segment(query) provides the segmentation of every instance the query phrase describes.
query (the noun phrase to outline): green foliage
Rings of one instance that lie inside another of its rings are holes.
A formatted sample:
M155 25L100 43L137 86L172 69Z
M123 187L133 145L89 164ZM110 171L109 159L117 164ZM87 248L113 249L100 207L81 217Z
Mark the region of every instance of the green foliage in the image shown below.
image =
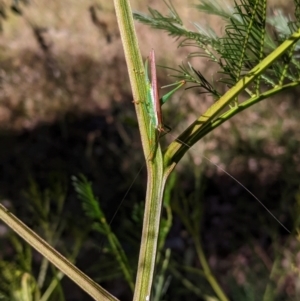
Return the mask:
M210 27L204 27L195 22L193 24L196 30L192 31L185 27L179 15L171 3L165 1L169 9L169 15L164 16L156 10L149 8L150 17L136 12L133 16L141 22L154 28L166 31L169 35L181 40L180 47L191 46L198 48L198 51L191 53L190 57L198 57L207 58L220 68L219 73L223 76L215 82L225 83L228 88L232 87L295 31L299 22L297 12L294 21L285 17L280 12L271 16L267 16L267 0L245 0L232 7L222 1L201 1L201 4L195 6L200 12L219 16L225 24L225 34L221 37ZM262 75L256 78L254 82L245 91L250 97L261 94L267 86L273 88L286 84L299 81L300 66L296 57L299 43L280 56ZM182 65L179 70L172 69L179 73L176 78L183 79L211 94L218 99L223 93L216 91L216 84L211 84L200 72L195 70L189 62L188 66Z
M100 226L98 222L97 223L94 227L94 228L101 233L105 233L105 229L104 229L107 224L103 212L100 207L98 201L95 197L93 193L91 185L83 175L81 175L80 180L75 177L72 178L74 187L78 195L82 202L82 206L84 210L86 215L92 220L99 220L100 222Z
M134 288L133 274L127 257L118 239L112 230L109 223L107 223L105 216L100 206L99 202L93 193L91 183L82 175L80 175L80 178L74 177L72 178L74 187L82 203L83 208L86 214L91 220L93 222L92 226L93 230L105 235L108 239L111 250L116 259L118 264L121 269L126 280L132 291Z
M0 259L0 300L21 301L30 301L38 300L42 301L53 300L64 300L64 294L62 290L60 282L64 275L58 270L50 265L49 261L44 258L38 263L34 258L34 254L31 247L12 232L6 235L14 252L13 256L6 255L5 249L3 255L5 259ZM50 186L42 190L36 181L31 176L29 179L29 186L27 190L23 192L27 202L28 215L30 215L32 224L39 225L36 231L41 233L54 247L60 239L66 224L63 218L63 213L66 196L66 185L62 177L57 177L53 175L49 177ZM62 246L65 248L65 254L70 260L74 261L79 251L82 244L83 233L76 229L69 228L68 231L74 231L76 239L71 252L66 249L66 245Z
M29 245L22 243L18 237L17 238L15 234L11 234L9 238L12 245L16 253L15 262L3 260L0 260L0 268L1 272L0 283L0 300L23 301L27 301L33 300L33 296L39 295L39 289L35 278L33 275L31 261L32 263L32 259L31 248Z

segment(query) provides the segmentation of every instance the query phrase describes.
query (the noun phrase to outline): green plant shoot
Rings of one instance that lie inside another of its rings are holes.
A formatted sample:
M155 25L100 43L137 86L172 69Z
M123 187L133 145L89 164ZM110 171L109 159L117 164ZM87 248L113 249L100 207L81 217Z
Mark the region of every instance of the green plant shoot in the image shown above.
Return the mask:
M175 92L185 84L185 81L183 80L170 85L177 85L175 88L160 98L159 97L157 80L155 60L155 54L153 49L152 49L148 58L145 63L145 79L147 83L147 98L146 105L147 111L150 117L151 126L149 128L149 133L148 133L151 144L155 143L154 148L159 138L160 133L167 132L166 127L163 123L161 107ZM151 83L149 79L148 74L148 59L150 59ZM149 158L153 158L154 152L153 152Z

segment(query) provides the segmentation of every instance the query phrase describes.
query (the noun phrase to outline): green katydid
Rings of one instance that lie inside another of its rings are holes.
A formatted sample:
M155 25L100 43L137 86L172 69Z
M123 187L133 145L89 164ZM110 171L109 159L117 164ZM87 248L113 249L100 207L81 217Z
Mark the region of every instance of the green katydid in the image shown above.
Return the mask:
M175 88L160 98L159 97L157 79L155 59L155 53L153 49L152 49L149 56L145 62L145 80L147 84L147 98L145 102L146 107L149 115L151 124L149 132L149 138L152 143L154 143L153 150L149 155L149 158L151 161L154 156L156 147L156 143L158 143L159 135L157 137L157 132L159 134L163 132L167 132L165 129L166 127L163 122L161 107L174 93L186 83L184 80L172 84L164 87L177 85ZM132 187L139 174L143 168L142 166L127 190L125 194L117 208L109 224L111 224L122 204ZM148 62L149 58L150 60L151 82L150 82L148 74Z
M145 79L147 83L147 96L146 105L147 111L150 117L152 127L150 127L149 135L151 141L155 141L154 143L158 142L159 135L156 139L156 133L166 132L163 122L161 107L175 92L185 84L185 81L183 80L171 85L177 85L175 88L160 98L159 97L157 80L155 58L155 54L153 49L152 49L148 58L145 63ZM151 82L149 81L148 72L148 59L150 59ZM154 155L152 153L151 157Z

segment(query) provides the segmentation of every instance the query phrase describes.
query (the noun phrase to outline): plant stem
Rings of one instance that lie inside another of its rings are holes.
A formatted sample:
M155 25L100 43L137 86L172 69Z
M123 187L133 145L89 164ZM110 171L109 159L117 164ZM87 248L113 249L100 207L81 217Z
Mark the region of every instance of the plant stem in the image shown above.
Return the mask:
M210 284L216 294L221 301L229 301L229 300L223 291L213 274L210 268L205 256L204 251L198 237L197 236L194 240L197 254L201 264L206 279Z
M153 150L152 146L155 141L150 141L152 126L149 115L144 104L147 99L147 84L145 80L145 74L134 26L131 8L128 0L114 0L115 8L128 69L133 95L141 137L143 149L146 161L148 176L145 209L138 267L134 296L134 300L150 300L150 297L154 274L155 265L162 204L163 190L168 174L163 174L163 158L159 144L155 150L155 155L149 161L149 155Z

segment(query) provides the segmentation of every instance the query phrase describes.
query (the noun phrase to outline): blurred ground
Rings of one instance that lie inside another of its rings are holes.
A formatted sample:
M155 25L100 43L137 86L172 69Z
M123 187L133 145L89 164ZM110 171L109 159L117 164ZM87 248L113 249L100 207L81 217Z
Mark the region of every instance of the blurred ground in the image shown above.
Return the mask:
M95 190L108 216L112 216L126 190L143 162L124 57L111 1L51 1L41 0L22 7L22 16L7 11L7 19L2 22L2 32L0 36L0 185L0 196L16 210L18 216L30 225L39 228L26 209L29 200L24 196L32 180L42 189L46 189L52 183L64 183L66 190L66 212L79 218L82 213L70 182L70 176L83 173L93 182ZM296 284L299 279L298 274L290 271L292 265L299 269L299 247L297 241L286 233L253 198L219 169L204 160L198 153L203 152L215 163L224 168L245 185L291 230L298 214L300 161L299 150L299 89L259 104L230 121L208 137L189 154L178 168L178 182L187 199L194 196L199 178L198 170L203 168L205 196L198 199L205 209L202 225L203 240L210 263L226 291L239 293L238 284L246 290L264 290L255 286L265 284L265 279L257 284L257 275L268 276L275 264L275 258L280 253L279 267L281 283L280 294L295 300L299 293ZM166 123L173 128L173 135L183 129L213 101L208 97L200 96L195 89L187 92L178 92L172 101L165 109ZM145 58L152 47L156 50L159 64L175 67L186 58L189 49L177 49L177 42L162 33L136 24L142 52ZM190 256L189 262L198 266L192 246L180 222L175 219L168 243L177 246L182 257ZM209 16L199 16L191 7L192 1L172 1L189 27L192 19L204 25L208 22L222 32L223 26ZM143 170L128 198L132 204L124 204L125 211L115 225L116 229L135 202L143 201L144 193L145 175ZM205 61L195 61L195 66L210 78L216 73L216 69ZM133 8L146 12L146 2L136 0L131 2ZM149 1L148 5L167 11L162 1ZM166 84L166 71L159 70L160 85ZM279 6L288 11L286 1L274 3L274 7ZM83 268L90 269L82 254L79 261ZM171 141L174 137L169 136L164 138ZM176 299L170 291L170 298ZM109 287L117 287L113 282ZM181 194L175 192L174 198ZM85 252L90 254L87 246Z

